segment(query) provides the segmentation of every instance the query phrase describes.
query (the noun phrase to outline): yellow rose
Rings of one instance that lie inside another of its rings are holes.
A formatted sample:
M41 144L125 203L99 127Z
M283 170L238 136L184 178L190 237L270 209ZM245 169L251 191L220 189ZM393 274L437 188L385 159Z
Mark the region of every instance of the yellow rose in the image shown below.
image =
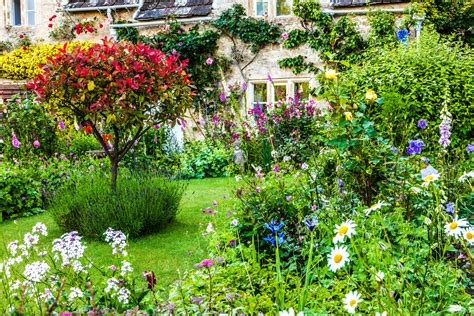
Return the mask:
M351 112L344 112L345 117L347 121L352 121L353 117Z
M324 78L329 80L333 80L336 79L337 75L338 75L336 71L333 69L328 69L324 74Z
M377 98L377 96L374 90L370 89L368 89L366 93L366 100L368 100L370 102L374 102Z

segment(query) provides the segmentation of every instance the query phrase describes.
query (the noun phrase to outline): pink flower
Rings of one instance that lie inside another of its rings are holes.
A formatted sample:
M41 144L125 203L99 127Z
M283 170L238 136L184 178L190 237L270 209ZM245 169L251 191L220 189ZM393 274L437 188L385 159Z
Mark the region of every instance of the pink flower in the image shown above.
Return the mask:
M233 219L231 223L233 227L236 227L238 225L238 221L239 220L235 219L234 220Z
M210 56L206 61L207 66L208 65L212 65L213 64L213 60Z
M200 268L205 267L209 268L213 266L214 264L213 260L211 259L205 259L200 262L201 263L195 264L195 267Z
M215 208L217 206L217 202L215 201L213 201L212 204Z
M260 193L261 189L260 187L256 187L256 192L259 193Z
M280 36L285 40L287 40L289 38L289 34L286 32L285 32Z
M15 133L13 131L12 134L12 143L13 147L18 148L22 145L21 144L18 140Z
M37 148L40 147L40 142L37 140L36 139L33 143L33 146Z
M170 30L170 25L168 24L165 25L165 30L168 31Z
M289 201L291 200L291 196L286 196L286 200Z
M65 123L62 121L60 121L59 124L59 128L62 130L66 129L65 128Z

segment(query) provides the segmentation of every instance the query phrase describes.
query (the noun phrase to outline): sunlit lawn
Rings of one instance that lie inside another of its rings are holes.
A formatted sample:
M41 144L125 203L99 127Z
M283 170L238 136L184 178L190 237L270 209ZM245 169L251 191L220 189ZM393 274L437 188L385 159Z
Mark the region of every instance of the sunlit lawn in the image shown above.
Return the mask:
M194 264L206 257L206 242L201 235L207 224L206 217L201 213L201 209L211 205L214 200L220 204L219 209L223 211L233 203L232 192L235 182L235 178L220 178L216 179L191 180L181 203L181 209L175 221L162 231L158 233L130 241L129 252L131 256L131 262L135 269L135 274L140 275L142 271L154 271L160 284L165 287L178 278L178 270L182 271L192 268ZM9 221L0 224L0 241L7 242L22 238L23 234L29 231L38 221L46 224L49 230L48 242L63 234L47 212L40 215L19 219L15 222ZM86 254L93 259L94 263L99 266L108 266L112 264L112 256L110 248L107 244L95 241L88 241ZM224 199L225 194L228 198Z

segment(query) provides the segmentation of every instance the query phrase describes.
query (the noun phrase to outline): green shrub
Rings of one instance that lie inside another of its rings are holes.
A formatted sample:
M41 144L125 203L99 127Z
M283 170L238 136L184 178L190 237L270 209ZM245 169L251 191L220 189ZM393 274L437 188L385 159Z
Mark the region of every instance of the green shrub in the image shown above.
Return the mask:
M185 149L182 157L182 171L184 176L201 179L207 177L218 177L227 176L231 174L230 170L234 164L231 161L232 155L232 151L227 149L223 146L218 144L214 144L209 141L192 141L185 144Z
M110 184L110 176L104 173L96 172L80 178L74 183L55 195L51 209L56 222L65 231L75 230L85 237L100 238L105 230L109 227L120 230L131 237L137 237L155 232L169 224L176 216L185 187L185 182L177 180L171 177L165 177L150 173L134 173L128 172L124 169L119 176L118 184L115 192L111 191Z
M438 125L441 121L440 116L441 105L447 97L448 107L453 116L452 145L465 147L473 132L471 118L474 108L474 55L472 51L465 48L458 44L444 41L436 33L425 30L418 42L412 43L407 46L401 45L395 48L379 48L375 51L368 51L361 66L356 66L348 71L348 76L353 82L356 91L364 95L368 88L372 88L382 97L388 96L382 106L375 102L369 109L369 117L377 123L378 130L382 131L386 137L393 139L389 132L402 133L412 136L417 132L416 122L420 119L428 119L428 128L425 132L433 142L437 142L439 135Z
M101 148L97 141L91 133L89 135L82 131L74 131L69 135L70 139L70 151L77 155L84 155L88 151L97 150Z
M47 113L43 105L34 102L28 99L19 99L15 102L11 102L6 105L7 113L2 116L0 130L0 136L4 142L3 155L8 160L16 160L20 162L28 160L37 160L38 157L50 157L55 153L60 151L62 144L58 135L58 125L53 116ZM19 143L14 144L14 135Z

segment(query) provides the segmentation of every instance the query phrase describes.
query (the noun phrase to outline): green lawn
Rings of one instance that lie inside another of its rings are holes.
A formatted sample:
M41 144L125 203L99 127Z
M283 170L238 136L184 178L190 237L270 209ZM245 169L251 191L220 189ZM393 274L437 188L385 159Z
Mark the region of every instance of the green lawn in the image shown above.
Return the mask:
M201 209L211 205L212 201L216 200L219 204L219 208L222 212L226 212L226 206L230 206L233 201L232 191L236 181L232 178L219 178L217 179L191 180L181 203L181 209L175 221L161 232L138 239L129 242L129 253L131 257L131 261L137 275L146 270L155 272L158 282L165 287L178 278L178 270L183 271L190 268L206 256L206 241L202 238L201 234L207 224L206 217L201 213ZM8 242L22 237L24 233L29 231L38 222L44 222L47 226L49 231L48 242L63 234L47 212L40 215L19 219L15 222L11 221L0 223L0 241ZM107 244L89 240L86 253L97 265L110 266L112 257L110 248ZM228 197L225 201L224 194ZM4 250L0 248L0 252Z

